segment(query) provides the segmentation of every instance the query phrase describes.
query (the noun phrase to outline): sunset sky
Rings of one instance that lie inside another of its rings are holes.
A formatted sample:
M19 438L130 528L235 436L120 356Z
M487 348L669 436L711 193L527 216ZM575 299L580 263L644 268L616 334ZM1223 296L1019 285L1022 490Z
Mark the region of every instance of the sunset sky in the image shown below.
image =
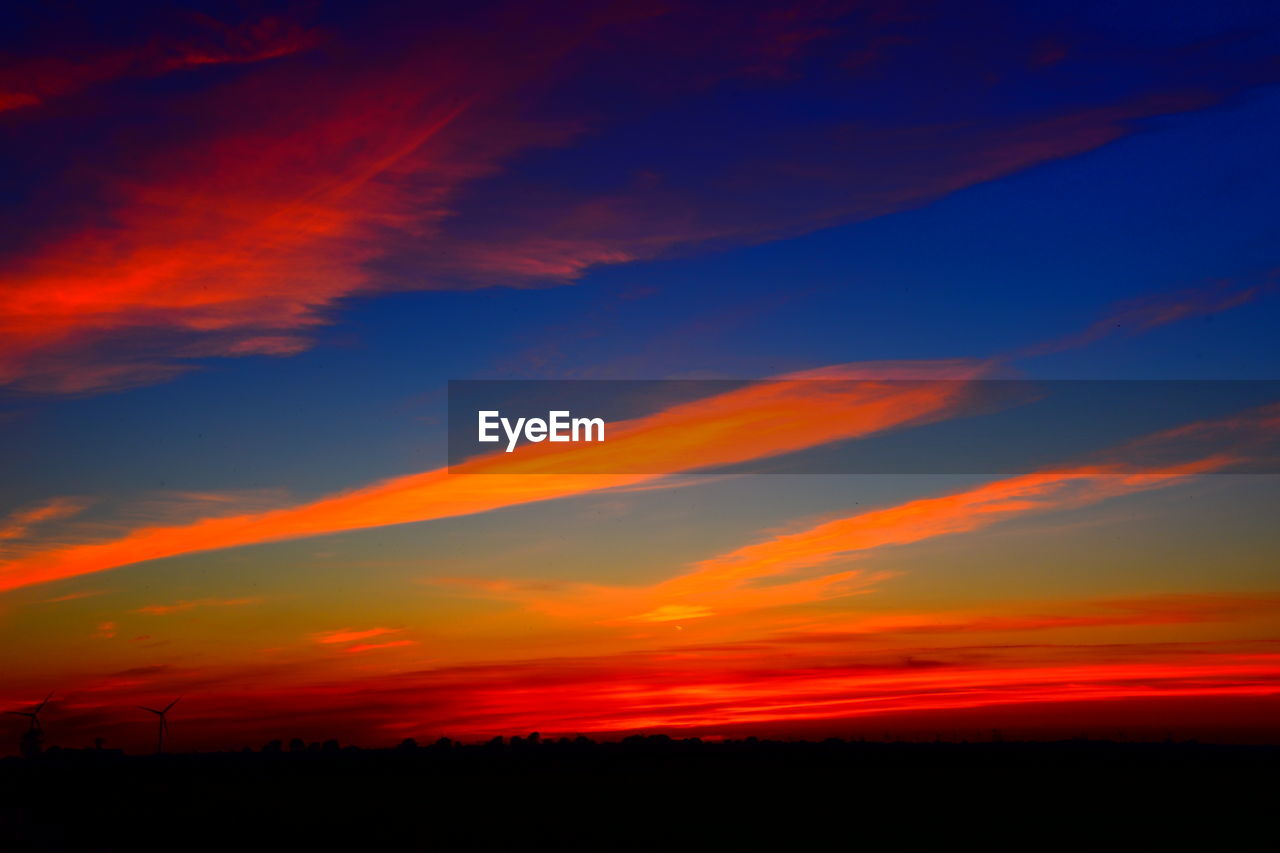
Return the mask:
M1239 741L1280 740L1280 474L1280 399L1130 433L1040 469L998 474L790 473L783 459L966 418L966 394L982 380L1280 380L1280 15L1270 2L830 2L246 3L24 4L0 37L0 709L24 710L54 692L43 718L47 744L149 748L154 708L182 696L170 720L173 749L236 748L294 736L368 744L528 733L807 737L1180 736ZM566 448L591 474L520 453L449 468L447 382L467 380L779 380L651 406L594 448ZM4 718L0 754L15 752L25 719ZM783 473L706 473L741 463ZM1134 464L1155 447L1159 468Z

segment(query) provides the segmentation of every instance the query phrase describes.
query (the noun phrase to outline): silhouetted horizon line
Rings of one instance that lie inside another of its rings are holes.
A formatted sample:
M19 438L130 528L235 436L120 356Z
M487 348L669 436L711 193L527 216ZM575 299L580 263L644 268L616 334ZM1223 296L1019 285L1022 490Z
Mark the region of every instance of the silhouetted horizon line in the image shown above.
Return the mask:
M1235 743L1186 738L1121 738L1083 735L1055 738L1006 738L996 730L990 738L928 739L827 737L822 739L761 737L682 736L659 732L598 739L586 735L543 737L538 731L519 735L498 735L486 739L464 740L443 736L425 743L409 736L396 745L374 746L341 743L337 738L314 740L275 738L257 747L250 745L160 753L130 752L124 748L107 746L103 739L90 746L49 745L34 755L6 754L0 760L38 760L62 756L101 755L117 757L168 758L251 755L260 756L307 756L364 753L368 754L443 753L471 754L516 753L534 751L565 754L588 751L725 751L763 750L830 751L843 749L898 750L959 749L1049 750L1076 747L1127 749L1169 748L1238 751L1280 751L1280 741Z

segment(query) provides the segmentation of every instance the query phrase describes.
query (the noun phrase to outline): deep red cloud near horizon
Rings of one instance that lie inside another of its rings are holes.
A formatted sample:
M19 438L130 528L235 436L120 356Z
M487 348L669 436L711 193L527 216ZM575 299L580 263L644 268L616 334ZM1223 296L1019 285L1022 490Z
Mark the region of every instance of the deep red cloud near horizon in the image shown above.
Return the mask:
M1045 660L1035 665L1017 662L1018 645L972 645L951 651L915 645L897 654L840 659L835 638L824 647L807 640L803 655L769 643L641 653L607 658L532 660L300 684L269 665L218 672L157 667L128 670L90 680L51 702L46 724L64 745L88 745L97 735L130 749L147 749L153 732L149 720L133 712L137 705L183 695L183 710L174 716L175 737L188 749L259 746L272 739L340 740L366 746L389 746L408 736L424 742L443 736L470 742L533 731L556 737L584 734L600 739L655 732L694 737L741 737L749 734L790 739L837 733L845 737L987 739L994 725L1014 737L1055 738L1080 736L1159 738L1170 732L1228 742L1260 742L1273 737L1272 715L1280 702L1280 665L1272 648L1226 652L1194 644L1100 648L1086 653L1068 644L1040 643ZM1173 621L1213 619L1222 602L1152 602L1127 605L1163 609ZM1006 625L1001 629L1030 637L1064 628L1042 618L1040 624ZM994 628L974 625L975 637Z

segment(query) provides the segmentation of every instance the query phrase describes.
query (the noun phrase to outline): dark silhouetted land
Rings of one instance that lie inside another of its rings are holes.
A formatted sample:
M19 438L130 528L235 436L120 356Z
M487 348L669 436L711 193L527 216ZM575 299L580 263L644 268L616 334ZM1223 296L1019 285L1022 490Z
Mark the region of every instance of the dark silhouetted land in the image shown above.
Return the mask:
M129 757L110 750L51 750L37 758L0 760L0 849L127 851L140 849L323 850L632 850L1021 849L1152 849L1157 837L1213 837L1216 850L1244 849L1228 839L1272 825L1276 812L1280 747L1090 741L962 743L805 742L677 740L658 735L607 743L527 737L466 746L450 742L376 750L277 741L258 751Z

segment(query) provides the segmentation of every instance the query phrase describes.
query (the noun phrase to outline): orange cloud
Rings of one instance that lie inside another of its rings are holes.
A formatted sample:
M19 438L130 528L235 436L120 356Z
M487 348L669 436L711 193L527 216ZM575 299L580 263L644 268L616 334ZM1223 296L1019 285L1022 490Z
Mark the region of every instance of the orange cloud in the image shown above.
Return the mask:
M135 612L153 615L166 615L178 612L183 612L202 607L221 607L260 604L262 599L256 598L217 599L207 598L197 600L181 601L165 605L149 605L136 609Z
M1195 423L1147 436L1098 456L1101 461L1012 477L948 495L911 501L900 505L835 519L792 533L782 534L700 561L685 573L645 588L585 584L557 586L472 582L471 587L496 598L518 601L535 610L559 618L585 622L661 622L789 606L860 592L889 576L885 573L850 570L805 576L781 583L775 580L879 549L978 530L1021 515L1085 506L1117 496L1171 486L1199 474L1228 470L1280 435L1280 405L1270 405L1232 417Z
M416 641L410 640L399 640L380 643L362 644L357 644L350 646L344 650L348 653L361 653L369 651L410 646L417 645Z
M52 548L0 564L0 591L110 569L136 562L194 552L469 514L655 480L663 474L760 459L942 417L961 410L968 401L969 383L955 380L980 376L985 368L980 364L957 362L924 362L888 368L874 365L844 365L803 373L674 406L651 415L615 424L606 443L560 445L527 445L514 452L481 456L457 466L401 477L297 507L228 517L208 518L190 524L138 529L115 541ZM569 456L575 470L597 471L651 469L653 474L558 474ZM869 378L889 372L895 377L938 375L937 380L901 383Z
M927 634L990 634L1099 628L1197 624L1219 622L1235 622L1255 616L1272 615L1280 610L1280 597L1273 594L1250 595L1171 594L1142 597L1099 600L1080 603L1046 602L1028 613L1024 609L1003 613L946 612L942 613L898 612L851 616L845 614L826 620L818 620L792 632L769 636L769 643L838 644L854 639L875 636Z
M17 511L0 520L0 541L24 538L31 528L45 522L67 518L76 515L85 508L88 502L80 498L64 497L57 497L31 507Z
M103 591L81 591L54 597L42 600L40 603L46 604L59 603L93 597L103 594Z
M349 643L387 634L398 633L401 629L377 627L371 629L355 630L347 628L319 633L313 636L316 642L322 644L336 644Z

